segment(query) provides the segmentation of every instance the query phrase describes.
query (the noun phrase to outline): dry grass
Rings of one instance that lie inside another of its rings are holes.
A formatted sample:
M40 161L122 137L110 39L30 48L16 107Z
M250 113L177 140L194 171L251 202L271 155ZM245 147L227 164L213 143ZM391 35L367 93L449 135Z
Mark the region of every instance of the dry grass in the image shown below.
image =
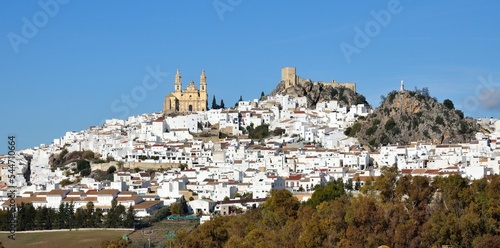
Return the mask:
M0 240L6 248L16 247L31 248L29 247L43 248L47 247L48 248L66 247L75 248L86 247L84 248L93 247L99 247L102 240L112 240L116 238L130 233L130 231L124 230L82 230L78 231L65 231L30 233L16 233L16 240L9 239L7 233L0 233Z

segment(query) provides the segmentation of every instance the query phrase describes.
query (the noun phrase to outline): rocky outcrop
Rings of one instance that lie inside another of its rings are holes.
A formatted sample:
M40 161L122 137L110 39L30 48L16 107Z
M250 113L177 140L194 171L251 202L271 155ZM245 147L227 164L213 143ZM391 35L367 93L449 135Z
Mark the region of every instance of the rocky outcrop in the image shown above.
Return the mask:
M462 111L454 109L452 102L448 100L446 105L439 103L436 99L429 96L428 92L425 88L424 90L391 92L384 99L380 107L376 108L373 113L365 118L361 118L351 127L347 129L345 133L350 136L357 137L361 143L376 147L381 144L399 144L404 145L414 141L420 141L431 142L435 144L466 142L473 140L476 133L480 128L474 120L470 118L464 118Z
M291 87L285 89L285 84L282 80L273 91L270 95L273 96L277 94L288 95L296 97L307 97L308 103L308 108L314 108L317 103L327 101L333 100L337 100L340 105L349 107L353 105L364 104L369 110L371 107L368 103L363 95L359 94L348 88L342 87L334 87L330 85L318 82L313 82L310 80L301 80L301 82Z

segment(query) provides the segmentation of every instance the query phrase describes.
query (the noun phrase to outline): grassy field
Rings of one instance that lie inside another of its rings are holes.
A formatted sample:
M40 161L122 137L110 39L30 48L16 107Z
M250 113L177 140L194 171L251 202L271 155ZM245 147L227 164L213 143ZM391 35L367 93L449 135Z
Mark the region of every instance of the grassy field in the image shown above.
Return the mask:
M78 231L63 231L28 233L16 233L16 240L9 239L7 233L0 233L0 240L6 248L15 248L20 247L25 248L56 248L61 247L78 248L82 247L87 248L91 247L98 248L102 240L112 240L130 233L132 231L124 230L80 230ZM152 247L168 247L166 236L167 231L191 230L198 225L199 221L185 221L164 220L155 223L150 227L135 231L128 236L132 242L131 247L147 247L148 241L148 235L150 235L151 243Z
M9 239L7 233L0 233L0 240L6 248L13 248L20 247L27 248L31 247L42 248L49 248L66 247L75 248L86 247L84 248L93 247L99 247L102 240L111 240L129 233L131 231L123 230L118 231L114 230L82 230L78 231L63 231L51 232L29 233L16 233L16 240Z

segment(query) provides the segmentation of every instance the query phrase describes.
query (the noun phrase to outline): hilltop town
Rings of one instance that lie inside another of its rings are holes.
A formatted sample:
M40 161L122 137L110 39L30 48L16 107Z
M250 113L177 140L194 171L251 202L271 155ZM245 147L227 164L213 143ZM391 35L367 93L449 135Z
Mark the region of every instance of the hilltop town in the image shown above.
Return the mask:
M131 116L126 119L109 119L101 126L92 126L85 130L67 132L49 144L19 151L16 156L15 185L17 189L17 202L32 203L35 208L39 206L58 208L61 203L72 201L76 208L85 207L89 201L106 212L112 207L112 199L127 207L132 206L137 218L148 216L164 206L170 205L182 198L187 200L188 214L204 215L202 222L214 214L226 215L256 207L266 199L272 190L287 189L302 202L310 199L316 185L323 185L331 181L342 181L352 193L381 175L381 168L395 164L402 174L434 177L438 176L457 175L476 180L500 172L500 121L492 118L475 120L489 132L477 132L474 140L461 143L434 143L430 140L417 140L404 145L396 144L381 144L373 149L345 133L358 120L367 118L373 111L370 106L360 103L349 105L336 100L320 101L311 106L309 97L289 94L295 85L310 82L297 76L294 68L282 68L282 91L259 99L239 101L234 108L207 109L207 91L209 87L204 70L200 78L200 90L192 83L183 91L180 70L175 76L174 91L165 97L162 112ZM0 161L1 166L0 199L2 209L8 209L7 179L9 174L7 156L1 156ZM67 158L72 154L90 153L90 173L81 173L76 161ZM332 82L314 82L335 88L356 91L355 83ZM105 172L109 174L105 179L95 176Z

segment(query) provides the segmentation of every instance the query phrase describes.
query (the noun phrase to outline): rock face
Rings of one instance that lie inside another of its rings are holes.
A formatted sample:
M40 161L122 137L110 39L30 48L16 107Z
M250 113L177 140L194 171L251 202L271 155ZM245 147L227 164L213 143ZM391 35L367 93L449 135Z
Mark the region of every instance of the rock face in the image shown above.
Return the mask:
M363 104L368 108L366 109L371 109L371 107L368 103L363 95L359 94L348 88L342 87L334 87L330 85L325 84L316 82L312 82L311 80L301 80L300 83L286 89L285 88L285 84L282 80L273 91L270 95L273 96L277 94L288 95L296 97L307 97L308 104L308 108L314 108L317 103L327 101L333 100L337 100L341 105L349 107L353 105Z
M463 112L459 110L455 110L450 100L447 105L440 103L435 99L429 96L427 91L424 87L424 90L391 92L385 98L380 107L376 108L373 113L364 118L359 119L352 127L347 129L345 133L350 136L357 137L361 143L376 147L381 144L396 144L405 145L415 141L433 142L435 144L442 144L462 142L467 142L474 139L476 133L480 128L474 120L463 117Z

